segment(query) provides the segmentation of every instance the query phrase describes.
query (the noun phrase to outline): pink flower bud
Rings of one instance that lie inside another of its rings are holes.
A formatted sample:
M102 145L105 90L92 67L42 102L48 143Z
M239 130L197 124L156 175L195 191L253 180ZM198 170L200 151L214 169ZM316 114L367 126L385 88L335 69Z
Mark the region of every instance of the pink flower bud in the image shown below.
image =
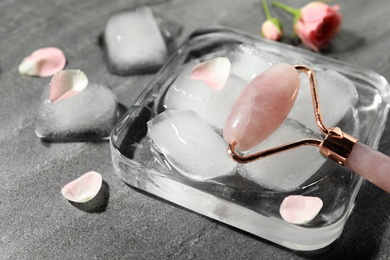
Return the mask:
M283 33L282 32L280 24L276 23L271 20L268 19L262 24L261 31L262 36L267 39L277 41L281 39Z
M304 6L300 11L300 15L297 21L294 26L294 31L302 41L304 45L317 52L320 49L326 48L333 37L339 32L342 20L342 15L338 12L339 8L339 5L330 6L322 2L312 2Z

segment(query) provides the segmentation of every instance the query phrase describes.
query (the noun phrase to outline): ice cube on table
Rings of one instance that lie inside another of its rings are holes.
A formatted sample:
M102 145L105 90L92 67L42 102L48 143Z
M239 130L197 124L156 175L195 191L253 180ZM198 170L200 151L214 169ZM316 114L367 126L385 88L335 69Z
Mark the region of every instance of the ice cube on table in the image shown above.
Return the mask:
M160 151L174 168L183 175L196 180L206 180L224 176L228 176L233 174L237 164L227 155L227 144L211 127L194 112L189 110L167 110L154 118L147 123L148 127L148 134Z
M195 111L202 119L215 128L221 130L223 129L225 122L236 99L242 90L247 84L244 80L235 75L230 74L225 86L220 90L213 89L206 85L203 81L199 80L191 79L190 76L192 69L197 63L191 61L169 88L164 99L164 107L167 109L182 109Z
M325 162L326 158L321 155L317 147L309 146L304 146L297 148L281 152L247 164L242 165L242 169L240 169L240 173L243 177L256 183L266 188L277 191L291 191L297 189L317 171ZM261 143L246 153L250 154L261 151L305 138L314 138L319 139L319 135L305 128L304 126L292 119L287 119L273 134Z
M85 89L76 95L53 102L49 101L49 90L50 86L46 87L42 95L42 102L39 108L36 120L36 135L44 140L67 141L77 141L98 140L109 136L118 119L122 116L124 109L116 100L114 93L108 88L99 84L90 83Z
M316 72L316 78L318 93L323 120L326 126L329 128L336 126L356 104L358 99L358 94L355 85L345 76L333 70L322 71ZM308 77L303 73L301 73L301 86L295 104L288 116L298 121L315 132L320 133L315 121L311 92Z
M104 40L106 60L110 71L115 74L125 75L157 71L168 57L167 47L160 30L152 10L146 6L142 6L137 8L129 10L117 12L112 15L107 22L104 34Z

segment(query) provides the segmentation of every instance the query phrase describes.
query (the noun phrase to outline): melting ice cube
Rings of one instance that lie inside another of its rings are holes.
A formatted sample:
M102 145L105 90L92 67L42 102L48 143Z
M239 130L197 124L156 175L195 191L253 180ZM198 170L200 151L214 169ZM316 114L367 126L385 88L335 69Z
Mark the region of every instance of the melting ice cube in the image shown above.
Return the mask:
M174 168L187 177L198 180L203 180L212 179L218 177L232 175L236 167L236 163L226 153L227 145L225 141L205 122L194 112L189 110L167 110L154 118L148 122L148 134L157 146Z
M321 110L325 125L329 128L336 126L340 121L355 105L358 99L358 94L355 86L350 80L338 72L331 70L324 71L320 71L316 73L316 78ZM301 74L301 85L297 99L293 108L288 116L289 118L293 118L312 130L318 133L320 132L315 122L310 88L307 75Z
M191 71L195 64L193 61L184 70L171 86L167 92L164 102L165 109L183 109L195 111L202 119L212 126L218 129L223 129L225 122L236 99L241 91L247 84L244 80L232 74L231 73L224 87L220 90L215 90L209 87L201 80L195 80L190 78Z
M243 169L239 173L244 177L255 182L263 187L279 191L288 191L296 189L307 180L325 163L326 159L319 153L318 148L310 146L305 146L285 151L259 160L254 162L243 165ZM277 129L272 135L247 153L250 154L268 149L277 146L306 138L314 138L319 139L319 136L294 120L288 118L284 124Z
M146 72L158 70L168 57L167 47L162 36L154 15L150 8L146 6L142 6L135 9L114 13L109 19L105 27L104 37L106 56L109 70L116 74L125 75Z
M121 105L117 103L116 98L112 91L108 88L102 85L90 83L85 89L76 95L71 97L62 99L55 102L49 100L49 86L46 87L42 95L42 102L39 108L36 120L36 135L41 138L47 140L71 141L76 140L95 140L108 137L117 120L119 119L123 112Z

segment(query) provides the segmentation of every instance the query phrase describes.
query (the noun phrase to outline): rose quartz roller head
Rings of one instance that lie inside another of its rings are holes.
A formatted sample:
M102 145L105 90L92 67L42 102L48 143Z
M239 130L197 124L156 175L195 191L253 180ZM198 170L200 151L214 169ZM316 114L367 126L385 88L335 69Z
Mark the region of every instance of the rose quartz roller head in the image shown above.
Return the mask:
M292 108L297 96L300 84L299 73L293 66L286 64L279 64L272 67L252 80L246 88L241 93L234 104L230 114L227 119L223 132L224 139L228 142L235 141L238 149L243 152L250 149L265 139L275 131L284 121Z
M286 144L253 154L242 156L235 151L236 144L245 144L244 148L252 147L266 138L271 132L264 134L258 134L255 139L253 136L246 137L245 134L255 135L255 129L251 130L246 128L266 125L267 121L253 123L248 120L271 120L271 125L277 128L279 125L272 118L287 117L286 111L270 111L273 117L264 116L267 112L262 112L254 105L257 103L251 103L241 95L246 94L254 94L250 91L243 91L233 108L224 130L224 137L229 142L228 153L234 160L240 163L248 163L265 157L273 154L305 145L309 145L319 147L322 154L342 165L346 166L385 191L390 192L390 173L390 157L383 154L357 141L357 139L345 133L339 127L327 128L323 123L314 73L309 67L298 65L294 68L307 74L309 78L315 118L318 127L325 136L324 140L312 139L309 138ZM284 76L271 72L275 68L284 69L284 73L289 73L286 77L293 76L286 67L275 66L266 72L274 77L265 82L279 81ZM236 115L236 111L247 112L246 121L240 120L240 116ZM277 102L278 95L271 95L269 100L265 104ZM253 81L253 84L263 84L260 76ZM254 108L252 110L244 109L248 104L252 104ZM287 109L290 110L293 103L286 102ZM236 126L244 128L233 131ZM286 99L278 101L283 105ZM262 106L258 102L257 106ZM252 83L246 88L251 87Z

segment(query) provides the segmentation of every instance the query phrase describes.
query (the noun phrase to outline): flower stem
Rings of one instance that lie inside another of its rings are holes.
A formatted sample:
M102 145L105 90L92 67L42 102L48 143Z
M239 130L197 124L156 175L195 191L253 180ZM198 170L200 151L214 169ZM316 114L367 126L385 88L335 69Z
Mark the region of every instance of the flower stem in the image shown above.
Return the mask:
M262 3L263 9L266 16L267 20L270 20L272 17L269 10L267 2L267 0L263 0Z
M281 9L292 14L296 17L299 16L300 10L300 9L293 8L291 7L276 1L274 1L273 0L272 5Z

